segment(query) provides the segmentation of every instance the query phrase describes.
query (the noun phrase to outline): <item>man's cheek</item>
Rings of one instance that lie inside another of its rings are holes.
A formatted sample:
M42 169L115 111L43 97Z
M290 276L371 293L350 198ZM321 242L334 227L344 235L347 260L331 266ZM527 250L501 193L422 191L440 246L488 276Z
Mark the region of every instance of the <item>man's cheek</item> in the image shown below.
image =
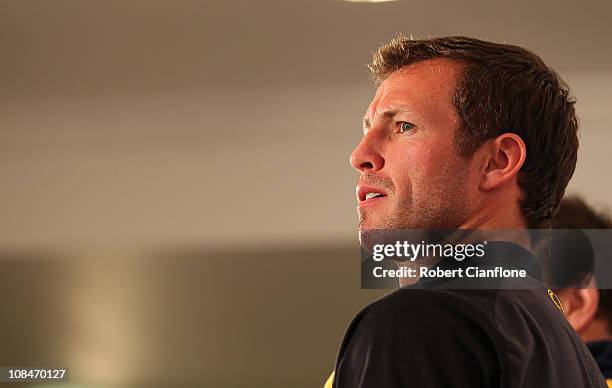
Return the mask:
M437 154L430 149L424 147L420 145L417 147L412 149L403 155L402 159L398 161L398 165L402 165L402 171L407 172L411 176L416 176L423 175L431 171L433 167L441 161L441 154Z
M395 191L390 198L389 205L392 206L395 212L399 210L398 208L405 208L414 201L414 197L415 187L414 188L415 181L415 177L408 174L405 174L398 178L397 182L395 184Z

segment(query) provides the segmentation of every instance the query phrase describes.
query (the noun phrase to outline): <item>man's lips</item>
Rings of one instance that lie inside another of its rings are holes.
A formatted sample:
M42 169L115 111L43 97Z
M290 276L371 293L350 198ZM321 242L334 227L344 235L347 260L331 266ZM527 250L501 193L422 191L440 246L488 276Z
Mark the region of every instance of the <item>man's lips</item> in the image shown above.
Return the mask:
M359 205L360 205L377 201L383 198L387 195L383 190L371 186L361 185L356 186L356 193Z

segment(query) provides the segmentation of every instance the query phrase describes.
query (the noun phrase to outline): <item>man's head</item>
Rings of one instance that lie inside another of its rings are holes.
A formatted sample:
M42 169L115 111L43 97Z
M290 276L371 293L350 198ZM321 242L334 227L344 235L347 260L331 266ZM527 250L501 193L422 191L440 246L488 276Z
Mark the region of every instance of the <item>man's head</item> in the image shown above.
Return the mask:
M361 172L358 188L360 229L413 228L448 229L462 227L478 227L491 223L491 217L503 218L500 208L516 209L517 221L510 225L535 228L548 227L575 167L578 142L574 103L564 82L534 54L519 47L460 37L414 40L398 37L378 50L370 67L378 88L364 118L364 137L351 156L351 164ZM385 196L372 198L370 193L379 193Z

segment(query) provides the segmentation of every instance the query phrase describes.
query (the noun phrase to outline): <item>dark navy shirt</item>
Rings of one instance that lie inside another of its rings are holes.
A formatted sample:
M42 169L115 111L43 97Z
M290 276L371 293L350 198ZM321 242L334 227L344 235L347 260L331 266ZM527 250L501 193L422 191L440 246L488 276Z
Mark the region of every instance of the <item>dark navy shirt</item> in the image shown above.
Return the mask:
M526 279L512 280L509 289L479 289L478 284L472 284L474 289L447 289L438 281L422 281L413 286L401 288L364 308L354 319L348 328L340 348L336 364L333 388L457 387L558 388L606 387L605 381L588 349L567 322L554 295L536 278L539 274L534 259L528 251L517 246L499 245L498 249L490 249L485 261L480 261L480 266L508 265L526 269L530 275Z

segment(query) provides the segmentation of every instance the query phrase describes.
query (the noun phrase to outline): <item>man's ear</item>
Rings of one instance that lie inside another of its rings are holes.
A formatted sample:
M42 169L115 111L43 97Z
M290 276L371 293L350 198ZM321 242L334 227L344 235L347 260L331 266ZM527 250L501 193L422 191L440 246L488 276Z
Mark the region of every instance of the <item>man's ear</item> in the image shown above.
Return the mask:
M523 165L526 157L526 147L524 142L521 137L513 133L504 133L496 138L487 142L481 149L483 159L482 170L482 178L480 186L481 190L493 190L503 185L509 181L515 178Z
M558 295L562 303L565 316L572 327L580 334L585 331L587 327L593 320L597 312L599 301L599 291L595 288L583 288L577 289L572 288L558 291Z

